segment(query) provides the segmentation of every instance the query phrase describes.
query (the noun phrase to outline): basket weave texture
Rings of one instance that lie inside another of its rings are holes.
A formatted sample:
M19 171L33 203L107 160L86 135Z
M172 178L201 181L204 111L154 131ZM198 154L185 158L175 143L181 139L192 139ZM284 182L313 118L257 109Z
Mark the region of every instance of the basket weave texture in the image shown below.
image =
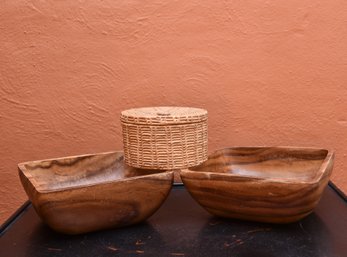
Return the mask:
M207 159L207 144L208 140L207 131L207 111L203 109L186 107L149 107L145 108L130 109L122 112L121 117L125 161L129 166L147 169L159 169L163 170L176 169L180 169L195 166L201 163Z

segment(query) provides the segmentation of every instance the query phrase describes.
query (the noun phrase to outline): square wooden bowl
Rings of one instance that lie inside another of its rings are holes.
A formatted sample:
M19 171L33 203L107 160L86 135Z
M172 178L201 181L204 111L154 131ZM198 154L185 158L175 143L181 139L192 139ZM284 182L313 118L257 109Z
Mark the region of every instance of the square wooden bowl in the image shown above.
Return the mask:
M103 153L68 157L55 159L27 162L19 164L19 175L23 186L36 211L43 221L56 231L71 234L75 234L130 225L143 221L153 214L160 206L166 198L172 186L173 178L173 172L160 172L156 170L145 170L133 168L124 164L123 152L109 152Z
M327 184L333 168L334 153L325 149L286 147L236 147L218 150L209 156L208 160L198 166L188 169L182 170L180 174L184 184L194 199L208 211L212 214L223 217L273 223L286 223L298 221L312 212L320 199L323 191Z

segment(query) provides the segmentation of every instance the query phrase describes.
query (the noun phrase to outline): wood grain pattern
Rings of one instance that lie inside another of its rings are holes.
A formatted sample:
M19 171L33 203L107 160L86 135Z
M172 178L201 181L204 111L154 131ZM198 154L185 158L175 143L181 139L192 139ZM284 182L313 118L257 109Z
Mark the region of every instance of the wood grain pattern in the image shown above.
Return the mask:
M155 170L145 170L133 168L124 164L123 152L110 152L104 153L30 162L19 164L19 175L24 188L36 211L43 221L56 231L71 234L75 234L130 225L143 221L153 214L160 206L166 198L172 186L173 178L173 172L159 172Z
M185 186L196 201L212 214L224 217L274 223L287 223L297 221L311 213L318 202L332 172L335 153L322 149L283 147L237 147L219 150L210 155L208 160L202 164L193 168L182 170L180 174Z

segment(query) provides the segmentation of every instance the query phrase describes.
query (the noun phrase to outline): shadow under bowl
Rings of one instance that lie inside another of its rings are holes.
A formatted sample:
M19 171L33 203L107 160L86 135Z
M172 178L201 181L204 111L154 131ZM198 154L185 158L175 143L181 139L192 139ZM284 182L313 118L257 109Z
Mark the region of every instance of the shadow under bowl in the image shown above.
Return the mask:
M185 186L195 200L211 214L223 217L273 223L288 223L297 221L311 213L319 201L333 169L334 153L324 149L289 147L235 147L218 150L209 156L208 160L198 166L188 169L182 170L180 174Z
M124 163L123 152L108 152L104 153L68 157L55 159L36 161L22 163L18 165L20 178L23 186L38 215L46 223L53 229L60 232L70 234L79 234L104 229L120 227L134 224L145 220L153 214L165 200L172 187L173 177L173 172L160 172L156 170L146 170L129 167Z

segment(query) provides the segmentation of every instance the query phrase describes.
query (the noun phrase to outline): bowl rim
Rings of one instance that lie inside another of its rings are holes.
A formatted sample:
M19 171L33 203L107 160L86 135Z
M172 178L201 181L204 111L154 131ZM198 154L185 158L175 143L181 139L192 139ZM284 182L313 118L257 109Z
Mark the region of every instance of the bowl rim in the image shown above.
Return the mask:
M291 180L284 178L267 178L254 176L229 173L212 172L206 171L192 170L194 167L189 168L180 170L180 174L183 181L186 174L187 175L191 175L194 177L203 177L208 179L221 178L230 179L234 178L249 179L248 183L253 180L254 181L259 181L272 183L293 184L301 184L310 185L318 183L322 178L328 169L327 169L330 164L334 165L333 164L335 156L335 151L330 149L316 147L278 146L231 146L233 147L228 147L216 149L207 156L209 156L228 149L236 149L240 148L247 149L254 149L258 148L269 149L281 149L304 150L321 150L328 151L322 163L317 171L315 171L315 176L311 180L305 181L295 180Z
M173 180L173 176L174 170L158 170L158 173L154 173L145 175L137 176L115 180L91 183L91 184L75 186L68 186L60 188L52 189L40 189L35 179L27 169L24 165L30 164L34 164L46 161L51 161L68 159L72 158L85 157L99 155L115 154L119 154L119 157L124 156L123 151L106 151L108 152L93 153L89 154L75 155L63 157L53 158L31 161L22 162L17 165L20 173L23 174L37 192L45 194L46 193L61 192L65 191L76 190L103 185L123 183L127 183L132 181L139 180L144 178L157 177L161 177L165 178L166 176L171 175L171 180Z

